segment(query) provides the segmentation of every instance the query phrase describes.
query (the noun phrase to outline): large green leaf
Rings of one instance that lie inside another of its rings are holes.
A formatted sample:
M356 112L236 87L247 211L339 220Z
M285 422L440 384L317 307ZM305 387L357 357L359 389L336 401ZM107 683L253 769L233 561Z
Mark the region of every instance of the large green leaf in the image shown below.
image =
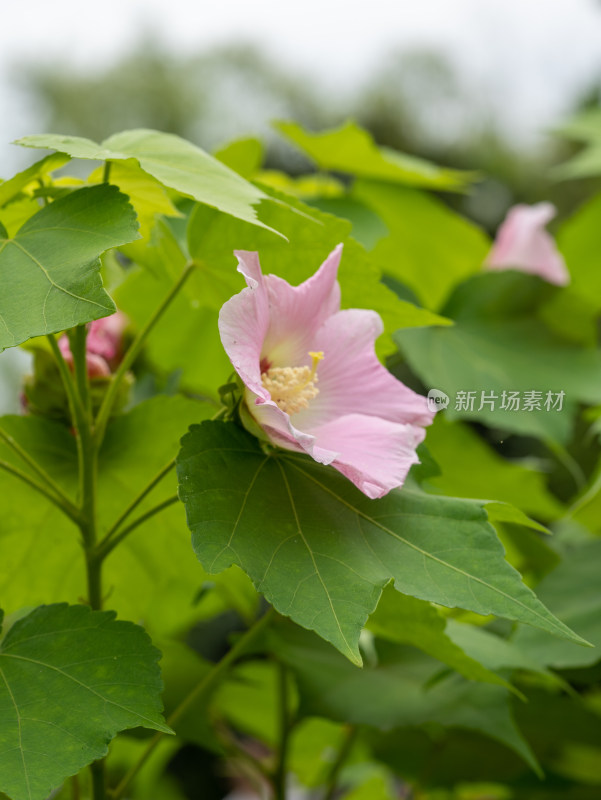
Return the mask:
M400 299L380 281L381 270L358 243L350 237L352 227L349 222L311 207L290 196L274 193L276 198L286 202L266 208L265 220L287 235L287 243L261 231L199 206L191 216L188 231L189 254L199 262L200 268L196 281L198 302L218 307L243 285L235 270L236 262L232 252L235 249L258 251L264 273L273 273L296 285L311 276L338 243L345 243L339 272L343 307L371 308L381 314L388 331L401 327L449 324L447 320Z
M107 559L103 567L104 589L119 616L141 622L155 635L182 629L199 615L194 598L207 577L191 551L183 507L178 503L153 517L134 531ZM9 611L39 603L60 601L75 602L86 595L84 562L77 529L53 506L14 477L0 471L0 495L2 502L0 521L0 598ZM177 453L181 436L190 424L214 413L204 405L179 397L160 396L141 404L109 425L99 460L98 502L100 535L104 535L108 528L129 504ZM74 495L77 487L77 457L74 438L67 427L41 418L12 416L2 418L0 425L49 471L64 490ZM135 512L141 514L176 493L176 479L173 473L166 476ZM5 445L0 445L0 458L28 470Z
M569 438L577 405L582 402L593 404L601 402L601 354L597 349L572 346L555 337L541 324L530 318L504 321L458 320L453 327L398 330L394 337L410 365L428 389L435 388L447 394L451 400L445 413L452 419L470 419L505 430L561 442ZM501 407L505 391L506 399L512 391L518 393L520 400L519 411ZM553 393L553 403L563 390L562 408L544 407L548 391ZM530 392L537 392L538 408L524 409L524 401ZM462 398L471 398L471 403L462 402Z
M78 137L49 134L34 135L19 139L17 143L29 147L56 150L76 158L99 160L118 160L135 158L142 169L165 185L197 200L219 209L225 213L261 227L268 227L258 217L254 206L267 198L263 192L197 146L177 136L146 129L138 129L115 134L99 145L90 140Z
M546 604L596 646L592 649L576 647L528 629L519 629L514 639L515 645L526 654L551 667L558 668L589 666L601 660L601 597L599 573L601 561L601 541L595 541L568 552L560 565L541 581L537 590Z
M553 519L561 515L563 507L546 488L543 474L527 461L510 461L502 457L479 436L471 427L458 421L452 422L440 413L428 431L427 445L430 452L439 466L442 474L428 478L428 483L438 491L451 496L490 499L512 504L526 513L544 519ZM458 469L458 457L462 462Z
M159 214L172 217L182 216L172 203L167 191L161 183L139 167L135 159L123 161L116 161L111 165L110 178L111 184L117 186L123 194L127 195L137 214L142 238L148 236L155 222L155 216ZM100 167L88 177L88 183L99 183L103 181L104 173L104 168ZM138 247L141 243L132 245L133 248Z
M409 647L378 643L378 665L359 669L309 632L281 623L268 636L273 650L296 674L300 693L300 713L304 715L318 714L339 721L384 729L429 723L478 731L501 742L515 751L534 769L538 770L536 759L514 723L510 709L510 693L502 687L470 682L457 675L441 676L441 664Z
M479 503L395 490L381 500L369 500L335 470L318 465L310 459L286 453L266 455L255 439L231 423L207 422L193 428L183 439L177 467L180 484L180 497L185 504L195 551L208 572L218 572L235 562L249 574L256 586L279 611L328 640L356 664L361 662L358 646L359 635L368 615L374 610L383 587L392 578L402 593L452 607L457 606L485 614L493 613L532 624L572 640L580 640L567 627L553 617L521 581L518 573L504 561L502 548Z
M103 185L75 191L43 208L23 225L14 237L7 238L0 227L0 279L3 285L0 300L0 350L17 345L35 336L56 332L109 315L115 310L114 304L102 287L99 256L108 249L129 242L138 237L135 214L126 197L114 187Z
M276 129L293 142L312 158L320 168L349 173L353 175L413 186L442 190L462 190L474 177L474 173L464 172L440 167L423 159L398 152L390 148L377 146L369 133L350 121L337 128L316 133L308 132L295 122L275 122Z
M426 307L438 312L453 287L469 276L480 271L490 245L484 232L449 208L439 200L423 192L380 182L364 180L357 182L353 190L353 196L377 213L388 229L389 235L380 239L371 252L372 257L385 273L410 287Z
M601 309L601 195L597 195L589 200L561 225L557 237L557 244L565 259L570 271L573 290L593 305L597 312Z
M157 662L160 655L142 628L127 622L116 621L114 612L91 611L88 607L59 604L40 607L14 624L0 645L0 787L15 800L43 800L65 779L92 761L106 755L108 742L121 730L140 726L170 733L162 718L160 698L162 683Z

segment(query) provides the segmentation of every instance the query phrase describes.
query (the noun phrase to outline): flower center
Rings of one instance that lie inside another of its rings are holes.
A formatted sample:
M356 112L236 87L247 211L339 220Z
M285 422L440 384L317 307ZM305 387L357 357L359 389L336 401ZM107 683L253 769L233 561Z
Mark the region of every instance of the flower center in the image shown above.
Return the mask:
M308 407L310 401L318 395L319 391L315 384L319 381L316 373L318 364L324 357L323 352L308 352L312 359L312 366L292 367L272 367L262 373L262 385L270 394L271 398L281 410L290 415Z

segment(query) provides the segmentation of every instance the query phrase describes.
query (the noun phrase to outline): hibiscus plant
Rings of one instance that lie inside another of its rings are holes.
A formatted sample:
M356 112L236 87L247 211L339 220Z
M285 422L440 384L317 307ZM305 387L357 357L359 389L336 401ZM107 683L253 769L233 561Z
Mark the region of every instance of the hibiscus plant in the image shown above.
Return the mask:
M316 163L318 171L297 179L262 169L256 140L238 140L212 155L175 136L141 129L117 134L100 144L67 135L30 135L17 144L52 152L0 185L0 352L17 347L29 353L29 369L13 392L22 411L0 417L0 792L12 800L241 798L385 800L395 798L593 798L599 789L601 596L599 584L601 353L598 346L600 203L598 197L550 232L551 204L513 208L495 240L444 202L444 193L469 192L475 175L435 166L380 147L353 124L314 135L291 123L278 124L279 132ZM71 158L89 162L86 180L64 174Z

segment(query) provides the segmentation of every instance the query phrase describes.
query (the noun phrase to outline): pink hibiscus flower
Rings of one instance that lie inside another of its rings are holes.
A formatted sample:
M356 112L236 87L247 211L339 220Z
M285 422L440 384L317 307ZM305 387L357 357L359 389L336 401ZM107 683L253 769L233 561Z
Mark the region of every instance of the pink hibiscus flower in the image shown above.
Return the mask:
M537 275L549 282L558 285L565 285L569 283L570 277L563 258L559 252L552 237L543 227L556 215L556 210L551 203L540 203L532 206L517 205L512 208L498 230L494 245L485 262L487 268L496 270L513 269Z
M109 376L119 360L121 353L123 331L127 324L127 318L122 312L118 311L108 317L93 321L89 326L86 342L86 361L88 374L90 378L104 377ZM73 360L68 337L63 334L58 343L61 351L68 365L73 369Z
M235 252L248 286L224 304L219 316L219 330L224 347L235 369L245 385L245 401L250 413L271 442L286 449L310 454L317 462L331 465L347 477L370 498L377 498L402 485L412 464L419 462L414 448L426 437L423 427L430 424L433 417L425 398L415 393L391 375L375 356L374 343L384 328L377 312L361 309L340 310L340 289L336 276L343 248L339 244L313 276L296 288L275 275L263 276L257 253L242 251Z

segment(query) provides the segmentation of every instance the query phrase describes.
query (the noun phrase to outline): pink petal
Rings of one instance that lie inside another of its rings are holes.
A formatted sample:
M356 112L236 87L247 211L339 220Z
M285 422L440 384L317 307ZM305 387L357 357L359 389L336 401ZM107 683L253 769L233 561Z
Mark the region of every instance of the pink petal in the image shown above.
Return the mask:
M267 293L257 253L240 251L235 253L239 261L239 270L247 280L248 286L224 304L220 311L218 325L223 346L235 369L247 387L261 398L268 399L269 395L262 386L260 362L263 344L269 325L269 314Z
M296 421L298 414L291 417L268 398L264 399L251 392L247 392L246 399L249 410L254 418L272 442L286 449L307 453L320 463L325 464L330 464L338 453L322 447L316 435L296 427Z
M488 268L497 270L514 269L537 275L547 281L559 285L566 285L571 280L563 258L557 249L554 240L544 227L555 215L555 208L549 203L540 203L534 206L518 205L511 209L498 231L494 245L485 262Z
M365 494L371 498L378 498L403 484L411 466L419 461L414 448L425 438L425 429L409 424L400 424L376 417L354 414L350 414L333 420L319 429L318 440L320 447L339 452L331 465L348 478Z
M313 341L315 333L328 317L340 309L340 288L336 278L342 251L342 245L338 245L329 255L314 275L300 285L295 287L277 276L271 274L264 279L267 287L270 315L270 325L263 345L262 356L267 358L270 366L296 366L306 361L308 351L313 349Z
M378 417L398 423L431 424L434 414L429 410L426 398L414 392L390 374L375 355L374 343L383 330L382 320L376 312L362 309L350 309L337 312L327 320L317 333L312 344L312 349L323 351L324 357L317 368L319 395L311 401L310 407L293 416L294 424L312 433L321 430L322 425L338 417L349 414L365 414Z
M342 247L340 244L327 258L316 273L296 288L274 275L263 276L257 253L236 250L240 270L249 286L224 304L219 314L219 330L223 345L234 367L247 387L262 400L269 400L269 395L261 384L261 361L264 360L264 372L266 366L296 366L306 362L313 336L324 320L340 307L340 290L336 278Z

